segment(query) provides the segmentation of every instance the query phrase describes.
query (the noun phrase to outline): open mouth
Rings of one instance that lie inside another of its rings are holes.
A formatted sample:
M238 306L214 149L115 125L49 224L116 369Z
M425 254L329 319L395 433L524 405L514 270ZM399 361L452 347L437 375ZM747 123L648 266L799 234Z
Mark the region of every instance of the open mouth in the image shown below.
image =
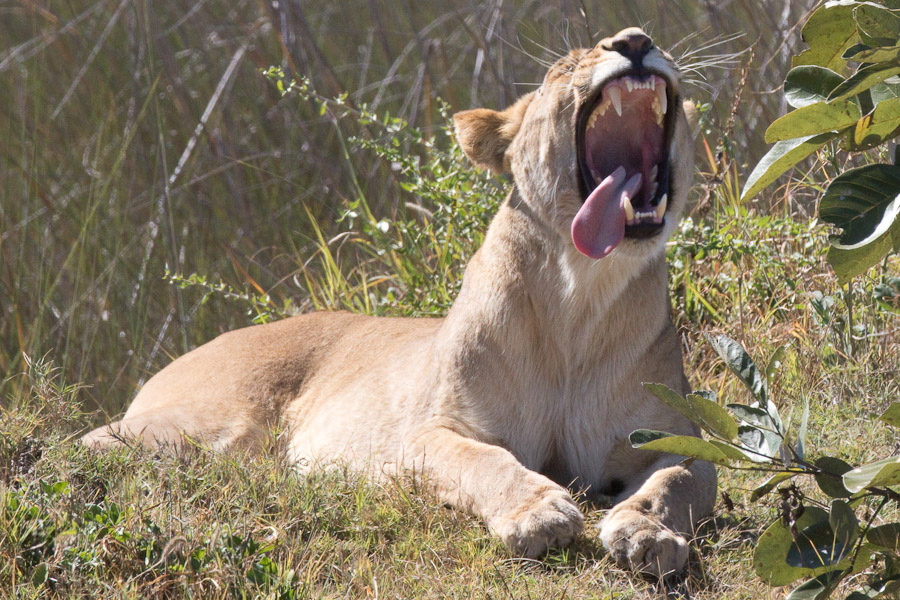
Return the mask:
M624 237L645 238L659 234L664 226L670 191L669 180L669 150L676 111L670 109L675 100L667 81L658 74L646 73L628 74L606 82L593 100L585 104L577 117L576 140L581 189L584 203L572 224L572 236L576 246L583 253L595 258L606 256Z

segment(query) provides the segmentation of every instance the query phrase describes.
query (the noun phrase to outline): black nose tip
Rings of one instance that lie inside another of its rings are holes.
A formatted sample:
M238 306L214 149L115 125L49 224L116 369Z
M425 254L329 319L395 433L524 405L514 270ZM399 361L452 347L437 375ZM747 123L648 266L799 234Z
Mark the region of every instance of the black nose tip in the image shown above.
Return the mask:
M651 38L639 28L633 27L621 31L612 38L608 38L601 43L604 49L614 51L619 53L633 61L640 61L653 47L653 43Z

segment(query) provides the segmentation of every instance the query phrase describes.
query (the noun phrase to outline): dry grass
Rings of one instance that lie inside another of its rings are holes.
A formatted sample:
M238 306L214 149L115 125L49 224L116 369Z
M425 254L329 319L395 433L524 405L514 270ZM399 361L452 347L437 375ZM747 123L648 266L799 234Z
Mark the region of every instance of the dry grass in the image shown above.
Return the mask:
M720 488L733 497L699 533L687 578L664 585L627 574L608 563L593 527L572 547L533 561L513 560L477 520L436 504L421 481L370 482L341 470L300 476L272 454L261 458L213 455L199 449L181 456L130 449L98 455L72 444L73 433L122 410L138 384L174 356L268 309L275 314L322 305L419 312L443 306L471 242L443 256L432 246L445 232L436 227L420 240L423 256L378 257L373 223L387 218L392 232L415 233L397 173L374 153L357 151L352 166L341 154L341 143L355 133L381 144L391 135L319 112L319 104L280 97L258 71L273 64L310 77L321 93L392 114L440 140L440 97L455 109L476 105L503 106L539 79L545 61L575 45L633 23L646 24L661 44L684 54L737 31L746 33L709 51L733 54L756 44L740 106L732 107L741 69L706 70L709 80L692 88L699 101L713 104L702 123L711 154L697 144L706 187L695 212L670 249L674 317L683 335L689 374L696 387L715 389L724 400L743 397L701 336L719 330L741 340L754 355L767 356L787 342L791 353L777 379L776 399L785 414L811 401L810 445L854 463L897 453L895 433L872 418L898 396L897 316L874 303L873 287L882 273L898 273L893 261L854 284L852 298L838 288L822 259L826 233L808 223L816 188L800 177L754 206L743 206L734 198L743 174L762 152L761 131L783 108L776 90L797 40L794 26L811 2L565 2L556 8L540 2L384 2L314 3L201 2L188 6L99 0L79 5L0 4L0 397L0 596L168 597L623 598L776 598L752 573L750 558L756 535L777 516L775 506L746 499L760 477L742 472L720 472ZM163 279L166 265L175 273L201 273L212 287L171 285ZM474 242L484 215L462 203L464 231ZM466 179L469 200L497 193L496 183ZM335 222L353 203L370 211L374 221ZM401 151L429 158L415 139L400 136ZM813 293L832 297L833 305L815 310ZM814 179L829 171L828 160L813 164ZM596 525L603 511L587 506L589 525ZM439 287L430 278L435 265L444 269Z

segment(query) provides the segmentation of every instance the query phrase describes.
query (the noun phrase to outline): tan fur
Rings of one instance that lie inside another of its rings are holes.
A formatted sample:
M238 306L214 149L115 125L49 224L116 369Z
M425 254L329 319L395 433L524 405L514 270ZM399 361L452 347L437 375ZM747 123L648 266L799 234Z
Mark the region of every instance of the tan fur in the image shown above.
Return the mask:
M634 429L649 428L696 436L697 428L644 391L641 382L659 382L686 393L679 342L670 320L663 246L684 205L692 171L690 131L681 106L671 155L674 190L664 235L642 240L626 239L608 257L594 261L575 250L568 230L582 202L576 183L575 112L606 74L627 67L627 59L600 44L595 49L574 51L551 69L541 87L505 111L469 110L455 116L459 142L475 164L512 173L515 187L489 227L484 244L469 262L460 294L445 319L386 319L340 313L316 313L227 333L172 362L145 385L121 420L85 435L83 443L103 446L134 435L148 444L180 444L185 436L215 448L258 448L268 428L278 422L288 434L288 457L304 468L338 459L379 473L413 469L427 478L444 501L475 513L519 555L534 556L572 541L583 529L583 516L565 486L614 496L615 505L601 524L601 539L619 563L659 575L682 569L687 556L685 536L713 507L716 483L714 469L708 463L632 449L627 437ZM653 48L644 62L677 83L678 73L668 56Z

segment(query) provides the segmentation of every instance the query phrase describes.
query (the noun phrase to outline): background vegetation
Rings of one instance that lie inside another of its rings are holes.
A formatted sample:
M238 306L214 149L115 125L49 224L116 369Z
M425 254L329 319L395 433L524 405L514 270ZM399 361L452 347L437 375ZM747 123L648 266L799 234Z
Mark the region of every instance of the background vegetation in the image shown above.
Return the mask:
M738 1L484 2L236 2L158 3L124 0L75 3L0 2L0 399L0 594L163 595L307 597L640 597L756 598L776 595L753 577L749 551L779 510L753 504L744 493L760 483L753 472L722 473L727 498L700 532L687 578L664 584L634 578L609 564L594 533L538 562L513 560L474 519L436 506L413 479L379 487L344 473L298 477L272 456L250 460L196 451L176 458L134 448L98 456L71 444L72 435L121 411L144 380L172 358L226 330L296 311L334 307L384 314L439 314L449 304L466 258L476 245L505 184L468 170L443 127L446 113L473 106L501 107L540 81L547 60L631 24L642 24L690 70L689 94L706 106L698 150L699 175L691 211L670 247L673 317L682 331L692 383L732 402L743 394L700 334L723 331L766 358L784 343L792 347L769 394L785 415L809 401L809 445L854 464L897 452L895 436L875 418L897 397L896 264L889 261L841 289L823 259L828 233L810 219L823 184L853 160L825 148L782 185L746 203L738 198L747 174L766 150L762 132L787 109L779 88L799 43L798 24L816 2ZM273 64L310 81L308 92L281 97L277 84L259 74Z

